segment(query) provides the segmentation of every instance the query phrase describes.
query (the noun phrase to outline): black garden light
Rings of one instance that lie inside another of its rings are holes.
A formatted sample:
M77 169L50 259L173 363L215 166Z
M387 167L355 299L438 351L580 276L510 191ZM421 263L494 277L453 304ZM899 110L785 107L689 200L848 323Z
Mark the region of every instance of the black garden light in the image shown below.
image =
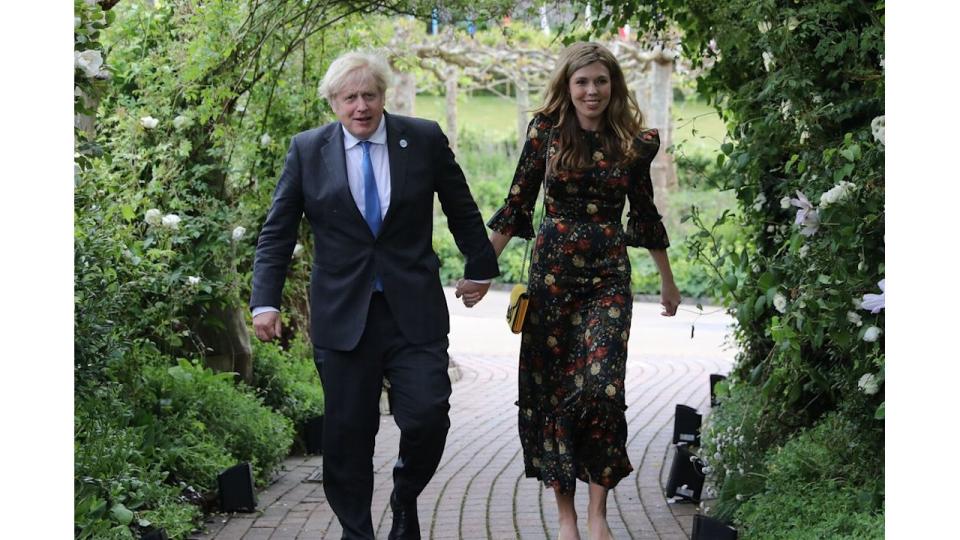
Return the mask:
M727 377L723 375L719 374L712 374L709 377L710 383L711 407L715 407L718 403L716 398L716 394L715 387L717 383L726 379Z
M676 451L670 471L665 494L667 498L679 498L694 502L700 501L704 481L703 462L683 444L675 446Z
M220 509L225 512L251 512L255 511L257 503L254 485L252 466L248 463L242 463L227 469L219 474L217 479Z
M702 415L698 414L695 408L680 404L677 404L675 409L674 430L672 444L685 443L694 446L700 446L700 432L702 421Z
M170 540L164 528L155 528L144 534L140 537L140 540Z
M738 536L737 529L720 520L706 516L698 514L694 516L691 540L736 540Z

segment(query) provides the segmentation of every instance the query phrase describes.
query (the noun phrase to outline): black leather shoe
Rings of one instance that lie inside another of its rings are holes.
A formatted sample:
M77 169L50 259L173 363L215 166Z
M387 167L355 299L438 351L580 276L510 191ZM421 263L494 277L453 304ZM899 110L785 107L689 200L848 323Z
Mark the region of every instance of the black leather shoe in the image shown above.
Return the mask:
M391 494L390 501L390 505L393 512L393 521L388 540L420 540L421 538L416 505L416 501L401 503L395 491Z

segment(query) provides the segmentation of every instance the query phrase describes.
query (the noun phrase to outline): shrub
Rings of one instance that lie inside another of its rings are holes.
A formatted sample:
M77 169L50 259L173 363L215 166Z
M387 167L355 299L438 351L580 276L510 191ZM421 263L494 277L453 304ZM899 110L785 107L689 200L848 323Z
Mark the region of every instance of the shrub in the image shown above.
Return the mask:
M153 459L153 453L144 427L136 425L135 412L129 403L122 399L122 388L116 384L106 384L78 401L75 419L75 518L76 538L135 538L131 530L162 526L172 538L182 538L200 522L201 510L181 496L183 485L172 484L163 464Z
M290 349L285 351L275 343L256 342L254 346L253 385L265 404L278 413L290 419L297 431L301 432L308 419L324 414L324 394L314 361L312 345L302 335L291 341Z
M250 462L260 483L264 483L289 452L293 437L292 421L268 409L248 386L233 383L233 373L216 373L198 364L181 359L175 367L149 367L144 374L152 394L153 406L152 413L160 420L164 433L180 443L199 441L202 448L207 440L218 441L235 462ZM195 463L193 473L207 478L214 463L218 468L224 463L213 447L204 449L184 450L206 456L208 460L203 473Z
M833 413L824 418L814 427L794 437L782 447L771 449L765 461L766 479L763 491L749 495L735 515L745 538L883 538L883 452L882 437L876 437L875 429L843 414Z
M761 491L764 485L764 468L763 457L768 449L782 442L786 437L780 424L765 410L768 406L760 392L755 386L738 381L735 375L717 385L717 392L720 406L712 411L704 422L702 439L703 449L702 456L710 468L710 474L714 484L720 486L716 501L711 504L712 514L729 519L739 505L736 495L751 494Z

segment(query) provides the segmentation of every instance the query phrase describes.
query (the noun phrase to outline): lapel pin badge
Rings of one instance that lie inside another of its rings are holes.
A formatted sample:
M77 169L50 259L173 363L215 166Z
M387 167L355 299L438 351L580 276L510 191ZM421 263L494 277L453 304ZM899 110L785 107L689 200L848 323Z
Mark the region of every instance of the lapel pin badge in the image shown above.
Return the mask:
M399 144L400 147L402 148L406 148L408 145L406 139L400 139Z

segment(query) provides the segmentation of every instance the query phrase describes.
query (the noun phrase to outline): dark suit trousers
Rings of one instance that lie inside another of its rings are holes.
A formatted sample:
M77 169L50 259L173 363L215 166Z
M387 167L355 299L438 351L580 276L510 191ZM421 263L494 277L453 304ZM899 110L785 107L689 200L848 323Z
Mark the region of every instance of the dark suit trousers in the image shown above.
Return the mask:
M432 477L441 459L450 422L448 416L451 387L448 375L448 338L419 345L409 344L401 333L383 295L376 292L372 298L366 325L358 346L353 351L316 350L316 363L321 368L325 397L324 433L323 444L324 490L328 501L343 527L345 539L374 539L371 514L374 442L380 424L379 403L383 377L390 381L390 404L392 413L401 433L398 459L393 469L394 489L402 501L414 501Z

